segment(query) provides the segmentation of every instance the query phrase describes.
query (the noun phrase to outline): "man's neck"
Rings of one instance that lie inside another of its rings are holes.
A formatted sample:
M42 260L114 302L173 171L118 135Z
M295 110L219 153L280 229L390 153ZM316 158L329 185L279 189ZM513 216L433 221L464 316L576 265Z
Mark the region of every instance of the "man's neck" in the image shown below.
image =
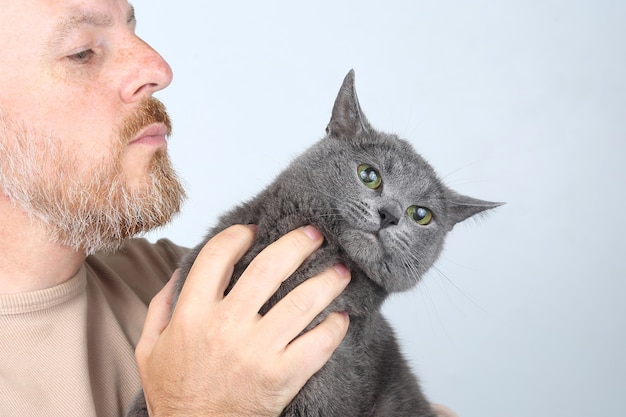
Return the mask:
M18 207L9 202L4 196L0 196L0 217L2 221L0 228L0 294L14 294L34 291L52 287L67 281L77 273L85 258L84 253L52 242L39 221L31 218Z

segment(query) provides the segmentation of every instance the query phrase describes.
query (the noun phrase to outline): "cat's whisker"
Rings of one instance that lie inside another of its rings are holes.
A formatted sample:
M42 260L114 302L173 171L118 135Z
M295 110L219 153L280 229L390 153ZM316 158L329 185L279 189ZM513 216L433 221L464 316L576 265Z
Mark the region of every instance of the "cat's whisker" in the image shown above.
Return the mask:
M432 269L436 272L449 284L465 298L482 311L488 314L490 313L482 306L472 297L465 291L460 287L441 270L437 265L433 265Z
M445 329L445 323L442 321L438 306L428 286L420 286L421 290L419 292L422 298L434 313L440 328ZM416 283L420 282L422 278L411 260L417 257L413 256L410 256L406 254L402 254L404 264L407 265L411 275L414 279Z
M288 182L289 186L292 187L313 191L322 195L329 198L330 199L336 201L342 201L342 199L331 194L320 188L307 186L300 183L292 182Z
M466 170L480 163L480 160L475 160L473 161L468 163L463 166L461 166L443 175L442 174L442 179L446 180L446 182L454 175L455 175L464 170Z
M308 190L313 191L327 197L332 200L345 205L347 204L349 207L359 211L362 216L369 216L372 211L364 202L351 200L347 201L330 194L326 191L318 187L312 187L301 184L300 183L290 182L289 185L295 187ZM352 215L352 210L345 210L346 214ZM355 216L354 218L358 220Z
M401 256L403 264L407 266L408 271L414 282L416 285L420 281L421 277L419 270L419 259L411 254L402 253Z

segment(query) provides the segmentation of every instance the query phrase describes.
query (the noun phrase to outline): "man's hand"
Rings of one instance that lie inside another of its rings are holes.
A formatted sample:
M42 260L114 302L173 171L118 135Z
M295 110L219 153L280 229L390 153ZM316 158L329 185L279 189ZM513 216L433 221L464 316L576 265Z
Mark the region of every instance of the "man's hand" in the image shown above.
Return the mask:
M136 355L150 416L277 416L299 391L309 378L323 366L344 337L348 326L347 315L334 313L309 332L298 336L304 329L349 283L349 274L345 267L339 265L311 278L293 290L264 316L257 314L260 308L276 290L323 241L321 234L309 226L289 233L267 248L256 257L227 296L223 295L236 263L253 242L254 228L246 226L233 226L220 233L208 242L198 256L187 278L171 320L168 320L172 297L172 280L151 302L143 333L136 349Z

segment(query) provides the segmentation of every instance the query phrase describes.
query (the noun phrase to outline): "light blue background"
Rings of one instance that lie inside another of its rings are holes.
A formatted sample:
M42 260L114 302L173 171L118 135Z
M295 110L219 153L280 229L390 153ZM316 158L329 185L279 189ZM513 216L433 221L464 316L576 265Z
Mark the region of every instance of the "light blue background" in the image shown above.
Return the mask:
M626 279L625 252L626 56L626 2L616 0L416 1L239 1L221 2L136 0L139 34L161 52L175 70L174 83L158 95L167 104L176 128L169 147L175 163L186 181L190 197L181 216L170 226L149 236L165 235L184 245L195 245L221 212L257 193L296 155L323 135L339 85L350 67L356 70L358 91L363 109L375 128L395 132L410 140L453 188L468 195L508 203L483 220L467 222L454 230L436 267L416 290L392 298L384 307L430 399L450 405L461 417L614 416L626 414Z

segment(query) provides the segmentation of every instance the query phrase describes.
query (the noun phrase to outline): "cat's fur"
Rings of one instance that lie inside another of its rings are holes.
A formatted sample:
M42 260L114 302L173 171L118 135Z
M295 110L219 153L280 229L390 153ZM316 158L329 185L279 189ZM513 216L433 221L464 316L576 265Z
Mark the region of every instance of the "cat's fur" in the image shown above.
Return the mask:
M352 279L348 287L309 327L315 326L329 311L344 311L350 314L350 325L346 337L326 365L314 375L285 410L282 416L357 417L369 416L392 417L431 417L435 416L401 353L391 328L380 312L381 305L389 293L406 290L416 285L440 254L446 234L458 223L471 216L500 205L459 195L443 185L430 165L414 151L410 144L394 135L378 132L371 127L360 108L354 86L354 71L346 76L335 103L326 136L294 161L259 195L224 215L201 244L182 262L178 291L199 251L214 234L232 224L257 224L258 228L255 244L235 268L230 289L249 263L261 250L287 232L303 225L312 224L325 235L325 244L280 287L262 310L263 314L298 284L336 263L344 263L351 271ZM420 225L410 218L407 210L411 206L429 208L433 219L426 225ZM378 176L365 177L366 181L382 177L381 186L371 190L360 178L360 173L372 174L363 164L375 169ZM136 409L134 416L148 415Z

